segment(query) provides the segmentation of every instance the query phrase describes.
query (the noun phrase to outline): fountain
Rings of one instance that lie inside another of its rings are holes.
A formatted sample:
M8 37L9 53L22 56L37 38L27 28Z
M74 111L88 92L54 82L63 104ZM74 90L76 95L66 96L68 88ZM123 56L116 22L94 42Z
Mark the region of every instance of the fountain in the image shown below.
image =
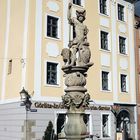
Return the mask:
M64 64L62 68L65 78L65 85L67 86L65 90L65 95L61 97L64 105L67 110L67 114L68 120L64 127L65 137L60 137L60 139L64 139L71 140L69 139L78 140L84 139L88 137L89 137L86 126L83 120L83 117L85 113L85 108L89 105L90 97L90 96L87 92L86 94L87 90L84 86L86 85L86 78L88 69L94 64L90 62L91 52L89 47L89 43L87 40L87 36L88 30L87 26L83 24L84 20L85 20L86 12L85 10L76 10L76 18L71 16L72 10L72 3L69 3L68 8L68 19L69 25L73 27L75 31L75 37L71 40L69 42L68 47L70 48L65 48L63 49L61 54L63 58ZM70 35L71 37L71 32Z

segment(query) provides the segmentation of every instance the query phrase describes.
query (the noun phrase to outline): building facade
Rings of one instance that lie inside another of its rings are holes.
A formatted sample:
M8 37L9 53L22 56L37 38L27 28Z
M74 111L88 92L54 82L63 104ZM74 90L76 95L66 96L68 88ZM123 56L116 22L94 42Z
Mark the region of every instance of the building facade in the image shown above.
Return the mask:
M61 103L61 97L64 93L63 72L62 74L61 68L63 64L61 56L61 51L64 47L68 47L68 42L74 37L74 29L70 29L67 19L67 7L70 0L19 0L0 0L0 19L0 50L0 109L1 107L0 113L2 117L0 119L0 136L5 140L11 139L16 140L26 139L33 140L40 140L44 134L45 128L49 120L53 121L56 133L58 133L57 116L64 116L67 110L54 107L54 103ZM99 106L92 110L87 110L86 114L89 116L88 129L90 134L98 134L101 139L114 140L116 131L118 136L123 137L124 131L128 136L130 138L137 139L136 98L135 66L134 39L134 9L133 5L130 1L120 0L72 0L73 17L75 14L76 9L86 9L86 18L85 23L89 29L88 38L92 55L91 60L95 65L88 71L87 88L92 100L91 105ZM38 107L38 111L35 113L25 111L24 108L19 106L20 100L19 93L24 86L32 96L33 103L35 101L34 107ZM117 114L115 117L109 109L98 109L101 107L106 107L114 105L120 107L116 110L114 110ZM45 106L46 102L53 105L52 110ZM6 125L3 124L6 120Z

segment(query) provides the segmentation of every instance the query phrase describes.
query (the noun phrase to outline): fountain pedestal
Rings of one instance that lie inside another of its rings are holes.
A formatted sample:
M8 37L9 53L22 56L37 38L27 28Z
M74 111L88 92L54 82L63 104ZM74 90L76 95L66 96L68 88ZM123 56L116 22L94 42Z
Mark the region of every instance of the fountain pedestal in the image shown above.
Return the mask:
M84 122L83 117L85 113L85 107L87 107L89 103L90 97L90 96L87 92L86 94L87 89L84 87L86 84L86 73L89 67L93 65L91 63L90 65L82 66L63 67L62 69L64 72L66 76L65 80L65 84L67 87L65 90L66 93L62 98L64 106L68 109L67 112L68 121L67 122L64 128L64 130L66 137L64 137L68 140L72 139L75 140L80 140L84 139L89 136L87 132L86 124Z
M68 121L65 126L65 129L64 129L67 139L72 139L77 140L85 138L85 137L87 130L84 122L83 121L83 113L79 113L75 112L77 113L67 113Z

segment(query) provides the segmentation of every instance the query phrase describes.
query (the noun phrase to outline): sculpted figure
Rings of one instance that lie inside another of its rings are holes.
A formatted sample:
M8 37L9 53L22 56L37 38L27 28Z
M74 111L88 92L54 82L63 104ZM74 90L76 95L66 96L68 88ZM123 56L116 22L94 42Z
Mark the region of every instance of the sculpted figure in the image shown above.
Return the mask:
M79 53L78 62L77 62L79 66L82 66L88 64L90 60L91 54L90 48L89 47L89 43L87 42L82 42L84 43L80 44L79 49Z
M71 62L71 53L70 49L66 48L64 48L63 50L62 48L61 56L63 57L64 65L69 65Z
M69 108L71 104L71 102L72 100L70 95L66 94L63 96L62 95L62 100L64 105Z
M83 44L81 43L86 42L87 38L87 35L88 31L87 26L83 24L83 22L85 19L86 11L84 10L76 10L76 12L77 18L73 17L72 19L71 14L72 3L69 3L68 10L68 20L70 25L72 25L75 30L75 38L72 40L70 40L69 45L70 49L71 48L72 55L71 59L72 57L71 65L75 65L76 61L76 54L79 50L80 43L81 44Z

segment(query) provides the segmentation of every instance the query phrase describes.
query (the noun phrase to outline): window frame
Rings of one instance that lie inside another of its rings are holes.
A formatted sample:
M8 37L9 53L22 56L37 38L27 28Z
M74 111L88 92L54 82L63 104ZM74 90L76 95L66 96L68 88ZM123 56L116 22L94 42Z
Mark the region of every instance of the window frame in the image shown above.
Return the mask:
M112 86L111 82L112 80L112 76L110 75L112 75L110 70L107 69L109 68L104 68L104 66L100 72L100 90L103 94L103 92L109 93L112 92ZM108 72L108 90L103 90L102 85L102 72Z
M107 31L101 30L100 31L100 46L101 50L110 51L109 44L110 44L109 39L109 33ZM103 40L103 41L105 45L107 41L107 48L103 47L102 46L102 33L106 34L107 38L106 36L106 40ZM106 41L106 42L105 43L105 41Z
M58 18L53 17L48 15L47 18L47 36L54 38L58 38ZM56 23L53 23L54 22ZM48 29L49 29L49 30L48 31Z
M60 87L60 63L59 62L51 61L45 61L45 85L47 86ZM48 74L48 63L53 63L57 65L56 68L56 84L51 84L50 82L50 84L46 81L48 81L47 72Z
M122 55L123 56L128 56L128 38L127 37L122 35L118 35L118 54ZM125 53L120 53L120 37L125 39Z
M50 14L46 14L45 17L46 17L45 24L45 37L50 39L59 40L61 39L61 18L57 16ZM57 22L57 37L48 36L48 29L47 31L48 25L48 16L58 19Z
M102 89L103 91L109 91L109 72L106 71L103 71L101 72L102 81L101 82L102 83ZM107 84L107 88L104 88L105 85L103 86L104 82L108 82L106 83ZM107 77L106 79L105 78L103 79L103 73L108 75L106 75ZM106 80L106 81L105 81Z
M123 93L128 93L129 86L128 83L128 75L123 73L120 74L120 92ZM125 90L122 90L122 77L121 76L125 76L125 83L126 85Z
M103 139L106 138L106 139L111 138L111 114L107 112L103 112L102 114L101 112L101 136ZM108 115L109 119L108 120L108 126L109 136L107 137L104 137L103 134L103 115Z
M118 17L117 15L118 20L124 22L125 20L125 6L119 3L117 5L117 13ZM121 9L120 10L120 8L121 8Z
M122 36L119 36L119 53L125 55L127 54L126 43L126 38Z
M104 15L108 15L107 4L107 0L99 0L99 5L100 13ZM101 4L101 2L102 2L102 3ZM103 2L104 2L104 3L103 4Z
M100 10L100 0L98 0L98 11L99 15L103 17L108 19L108 18L110 15L110 7L111 9L110 4L110 0L106 0L106 14L101 13Z
M82 0L73 0L72 2L73 4L78 6L82 6ZM80 3L80 4L79 5L79 3Z

